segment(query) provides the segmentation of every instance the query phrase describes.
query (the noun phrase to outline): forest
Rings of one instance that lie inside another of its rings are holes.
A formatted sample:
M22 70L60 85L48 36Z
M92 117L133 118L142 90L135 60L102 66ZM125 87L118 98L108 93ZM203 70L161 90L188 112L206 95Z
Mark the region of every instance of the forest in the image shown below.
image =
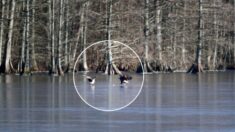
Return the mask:
M92 52L84 52L80 70L99 70L108 74L112 74L121 70L142 72L136 64L139 63L127 63L114 62L112 58L117 50L111 40L119 41L128 45L137 52L141 59L144 68L144 72L173 72L180 71L194 73L206 71L211 71L235 69L235 0L1 0L0 7L0 74L18 73L22 75L37 72L45 71L51 74L61 75L73 71L73 66L78 55L88 46L98 41L107 40L106 55L102 57L97 53L97 61L106 61L97 67L90 65L91 61L94 56Z

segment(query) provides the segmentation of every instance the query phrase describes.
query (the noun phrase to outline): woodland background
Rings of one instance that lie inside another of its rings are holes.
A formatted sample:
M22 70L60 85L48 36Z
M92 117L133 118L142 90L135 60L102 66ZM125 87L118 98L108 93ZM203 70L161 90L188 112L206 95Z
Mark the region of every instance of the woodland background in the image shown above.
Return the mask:
M235 0L1 0L0 11L0 73L15 73L26 74L37 71L49 71L50 74L56 74L63 75L64 73L72 71L75 59L85 47L95 42L103 40L116 40L125 43L135 50L141 57L145 70L150 72L163 71L171 72L176 71L200 72L204 70L218 70L235 69ZM100 65L98 70L104 71L111 75L107 70L117 69L124 70L138 70L138 66L134 66L130 64L116 63L107 68L112 62L111 55L115 56L114 53L116 49L112 47L112 43L107 43L108 49L106 58L107 62ZM85 53L81 65L81 70L97 70L87 62L95 55Z

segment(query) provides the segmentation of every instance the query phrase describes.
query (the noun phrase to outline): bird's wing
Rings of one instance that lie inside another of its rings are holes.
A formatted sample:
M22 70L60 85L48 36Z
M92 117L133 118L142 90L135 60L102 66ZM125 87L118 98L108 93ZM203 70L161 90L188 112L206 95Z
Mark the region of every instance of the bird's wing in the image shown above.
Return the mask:
M92 82L93 78L92 80L92 77L88 76L86 76L88 81L91 82Z
M87 79L93 79L89 76L86 76Z
M92 82L92 79L88 78L88 81L91 82Z

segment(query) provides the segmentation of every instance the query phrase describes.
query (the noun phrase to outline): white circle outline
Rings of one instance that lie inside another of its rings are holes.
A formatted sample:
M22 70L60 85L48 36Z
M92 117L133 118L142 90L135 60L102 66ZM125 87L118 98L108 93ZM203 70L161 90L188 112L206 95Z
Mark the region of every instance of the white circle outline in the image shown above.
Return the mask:
M80 53L75 62L73 72L73 79L74 87L77 93L82 100L86 104L91 107L99 111L107 112L111 112L120 110L127 107L135 101L141 92L143 87L144 81L144 70L142 62L138 54L129 46L121 42L113 40L101 40L103 41L99 41L92 44L87 47ZM137 57L141 65L143 73L142 72L143 77L140 90L139 91L135 97L127 104L121 107L113 109L104 109L98 108L90 104L82 97L78 91L77 86L76 88L75 77L75 69L78 61L81 56L86 50L95 45L97 45L103 42L104 43L108 41L111 41L115 43L118 43L125 46L131 50Z

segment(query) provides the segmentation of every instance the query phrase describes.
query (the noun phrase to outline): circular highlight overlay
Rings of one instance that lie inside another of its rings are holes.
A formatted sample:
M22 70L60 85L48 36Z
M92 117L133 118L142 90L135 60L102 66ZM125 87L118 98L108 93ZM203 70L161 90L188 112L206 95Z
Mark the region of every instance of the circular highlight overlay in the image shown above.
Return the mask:
M73 81L76 91L82 100L88 105L93 108L97 110L104 111L115 111L120 110L128 106L135 101L138 96L141 92L143 86L144 80L144 74L138 74L134 71L136 71L137 67L141 66L143 72L143 66L140 58L134 50L127 45L123 43L117 41L109 40L104 40L92 44L83 50L76 60L74 67L73 77ZM120 79L120 75L116 74L111 75L103 74L106 72L115 72L118 68L122 74L133 78L130 80L128 80L128 83L121 83ZM88 78L95 78L95 83L91 84ZM87 67L89 71L87 72L77 72L84 70L85 67ZM111 46L111 48L107 48L109 43ZM114 65L110 66L111 62Z

